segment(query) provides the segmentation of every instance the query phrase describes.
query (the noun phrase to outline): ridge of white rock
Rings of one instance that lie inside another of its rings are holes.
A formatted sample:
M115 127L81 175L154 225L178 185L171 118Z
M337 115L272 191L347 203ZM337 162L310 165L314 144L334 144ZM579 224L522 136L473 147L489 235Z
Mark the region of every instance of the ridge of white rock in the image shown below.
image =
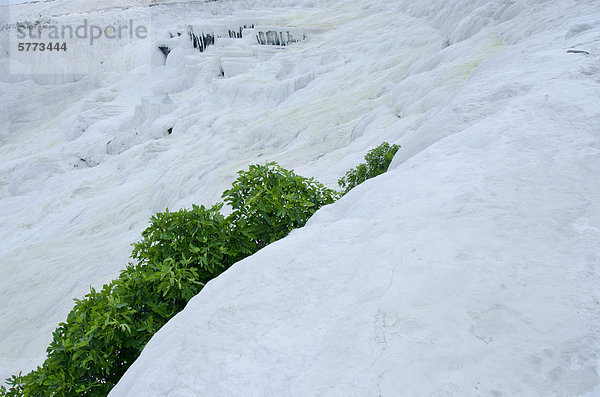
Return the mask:
M210 205L248 163L274 161L333 186L338 177L361 161L366 151L385 140L402 145L388 173L358 187L338 202L319 211L305 227L239 263L213 281L178 315L158 332L110 396L340 396L449 395L595 396L600 395L598 255L600 244L600 105L600 9L593 0L515 1L438 0L430 1L249 1L167 2L156 6L154 42L171 44L168 58L155 47L152 74L129 73L66 77L62 79L0 75L2 129L0 133L0 295L0 376L5 376L40 365L52 330L71 308L71 299L115 277L127 261L130 247L153 212L201 203ZM168 31L223 20L223 26L255 14L268 18L269 24L308 32L306 39L280 49L244 40L222 40L200 54L185 36L169 38ZM102 3L59 0L15 9L25 18L46 11L56 18L75 18L75 12L99 13L107 21L119 12Z

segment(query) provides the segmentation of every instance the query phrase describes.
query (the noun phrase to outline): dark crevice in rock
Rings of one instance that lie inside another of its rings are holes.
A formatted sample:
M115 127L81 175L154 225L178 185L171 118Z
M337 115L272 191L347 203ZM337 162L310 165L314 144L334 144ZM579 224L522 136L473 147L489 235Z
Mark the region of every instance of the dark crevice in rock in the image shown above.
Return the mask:
M568 50L567 53L582 54L589 55L589 52L582 50L578 50L570 49L572 50Z
M304 39L306 38L304 34L301 38L296 38L288 31L282 31L268 30L266 31L259 31L256 36L258 43L262 45L267 45L286 46Z
M232 38L242 38L242 35L243 29L252 29L256 26L253 24L249 25L244 25L239 27L238 31L232 30L228 30L229 37Z
M196 34L191 26L188 29L188 34L193 45L193 47L199 50L199 52L203 52L210 45L214 45L215 39L215 33L204 33Z
M171 50L168 46L164 45L160 45L158 46L159 50L165 55L166 58L168 56Z

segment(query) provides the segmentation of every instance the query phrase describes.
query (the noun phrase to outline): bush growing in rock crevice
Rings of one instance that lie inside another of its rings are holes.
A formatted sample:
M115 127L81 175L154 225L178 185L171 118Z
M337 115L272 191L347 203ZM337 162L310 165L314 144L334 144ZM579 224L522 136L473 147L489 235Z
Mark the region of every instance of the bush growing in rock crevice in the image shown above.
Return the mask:
M137 357L151 337L171 318L185 307L188 301L202 289L205 283L217 276L234 263L272 242L288 234L293 228L303 226L311 215L321 206L333 202L337 194L314 180L301 177L272 163L262 165L252 165L247 172L242 170L231 188L223 193L223 198L234 210L227 218L220 213L223 204L219 203L210 208L198 206L173 212L167 210L152 217L148 228L143 232L141 241L133 244L132 258L136 261L127 266L116 279L97 291L93 289L82 299L76 299L74 308L53 333L53 339L47 350L47 360L33 372L8 378L9 389L0 388L0 396L106 396Z
M222 202L210 207L198 206L173 212L167 210L152 217L139 242L134 243L131 256L134 261L121 271L119 277L98 290L93 289L81 299L77 299L65 322L59 324L47 349L47 358L41 366L25 375L18 374L6 380L10 388L0 387L0 396L106 396L138 356L148 341L167 321L184 308L188 301L201 290L206 283L240 260L288 234L292 229L303 226L314 212L324 205L332 203L341 195L314 180L302 177L273 163L262 165L251 165L247 171L240 171L231 188L223 193L222 198L234 211L227 217L221 214ZM385 172L399 146L384 143L366 154L367 164L362 164L347 173L339 182L344 194L364 180Z

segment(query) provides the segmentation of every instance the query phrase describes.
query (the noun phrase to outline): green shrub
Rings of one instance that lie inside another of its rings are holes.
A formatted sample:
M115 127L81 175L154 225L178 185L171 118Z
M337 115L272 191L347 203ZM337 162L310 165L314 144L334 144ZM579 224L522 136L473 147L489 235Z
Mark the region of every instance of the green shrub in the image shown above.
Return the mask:
M224 200L234 208L231 216L225 217L220 213L223 204L219 203L208 209L201 205L173 212L167 211L153 216L140 241L133 244L132 257L136 263L131 263L122 271L117 279L107 284L99 291L92 289L83 299L75 300L75 306L54 332L45 362L35 370L25 375L14 376L7 380L10 389L0 387L0 396L106 396L137 357L151 337L171 318L185 307L188 301L201 290L206 282L217 276L231 265L266 245L288 234L293 228L302 226L319 207L335 201L336 193L312 179L306 179L280 167L274 163L263 165L251 165L248 171L241 171L232 188L223 193Z
M250 243L248 249L253 252L287 235L294 228L302 227L314 212L323 205L333 203L337 197L337 193L313 179L308 179L297 175L293 172L282 168L275 163L268 163L264 165L250 165L248 171L239 171L239 176L233 184L232 188L223 192L224 201L232 207L233 211L230 217L231 221L235 226L235 234L247 237Z
M132 257L137 260L137 264L130 264L120 273L119 278L106 285L99 292L93 289L82 300L77 300L66 321L60 324L53 334L53 339L47 350L47 358L43 365L25 376L11 378L13 395L6 391L7 395L44 396L50 395L63 396L105 396L139 355L147 342L167 321L184 308L188 301L201 290L205 282L218 275L232 262L227 243L228 222L220 213L221 204L208 209L202 206L195 206L190 210L159 213L151 218L150 225L142 234L143 239L134 245Z
M345 194L356 186L369 179L386 172L395 154L399 149L400 145L391 145L386 142L384 142L368 152L365 157L366 163L362 163L353 169L349 170L344 176L338 180L338 184L342 190L341 194Z
M168 259L188 263L196 268L203 282L207 281L219 274L238 259L237 251L229 245L231 222L219 212L223 205L220 203L207 210L204 206L193 205L192 209L183 209L176 212L168 212L158 213L151 218L150 225L142 234L142 240L134 244L132 257L140 263L162 262Z

